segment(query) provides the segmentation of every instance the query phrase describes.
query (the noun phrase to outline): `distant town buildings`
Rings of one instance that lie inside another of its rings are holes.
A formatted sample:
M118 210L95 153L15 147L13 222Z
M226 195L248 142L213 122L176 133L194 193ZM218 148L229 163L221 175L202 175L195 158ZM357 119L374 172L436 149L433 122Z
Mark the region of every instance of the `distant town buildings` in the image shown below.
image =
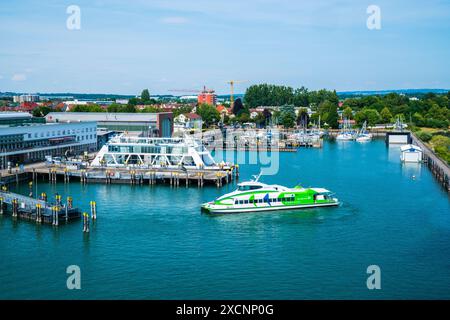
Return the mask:
M13 102L17 103L30 102L36 102L40 101L40 99L39 95L33 94L23 94L25 95L21 95L13 96Z
M116 103L125 105L128 104L129 100L130 99L116 99Z

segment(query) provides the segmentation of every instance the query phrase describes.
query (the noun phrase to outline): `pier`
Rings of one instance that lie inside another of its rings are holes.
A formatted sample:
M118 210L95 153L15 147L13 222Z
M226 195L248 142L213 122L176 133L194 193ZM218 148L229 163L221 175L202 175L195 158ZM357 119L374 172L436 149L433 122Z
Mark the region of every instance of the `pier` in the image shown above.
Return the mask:
M77 181L84 183L126 184L137 185L153 185L159 183L164 183L176 186L196 186L203 187L205 183L215 185L219 187L230 182L239 176L239 166L233 166L219 170L195 169L169 168L165 167L157 168L152 168L132 167L128 168L106 167L89 167L85 169L73 170L63 166L56 166L48 167L44 165L41 167L36 167L27 172L35 179L39 177L43 180L52 183L59 181L66 183Z
M74 220L79 219L81 215L79 209L72 206L72 198L68 196L66 205L61 202L61 196L57 195L54 203L50 203L47 199L46 194L42 193L42 199L38 199L7 191L7 189L4 185L0 193L0 215L4 215L10 213L13 219L21 219L33 221L39 223L51 224L57 226L61 222L68 222Z

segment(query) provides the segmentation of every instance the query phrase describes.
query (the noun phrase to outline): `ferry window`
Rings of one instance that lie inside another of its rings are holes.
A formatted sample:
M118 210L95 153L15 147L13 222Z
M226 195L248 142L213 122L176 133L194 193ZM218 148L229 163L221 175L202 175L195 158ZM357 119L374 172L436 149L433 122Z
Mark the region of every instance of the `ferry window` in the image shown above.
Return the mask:
M238 189L239 191L243 191L254 190L262 188L262 186L239 186Z
M234 204L238 204L238 200L235 200Z

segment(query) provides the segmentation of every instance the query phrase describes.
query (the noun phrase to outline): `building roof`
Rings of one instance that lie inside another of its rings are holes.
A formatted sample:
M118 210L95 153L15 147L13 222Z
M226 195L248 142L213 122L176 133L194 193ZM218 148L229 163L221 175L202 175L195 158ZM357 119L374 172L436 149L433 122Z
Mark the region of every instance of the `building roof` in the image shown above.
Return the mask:
M230 112L230 110L226 108L226 107L222 105L218 105L216 108L217 111L221 112L223 111Z
M401 151L404 152L422 152L422 149L420 147L410 144L406 145L401 146Z
M187 118L192 119L201 119L201 116L197 115L199 114L191 113L187 113L185 114L184 114Z
M139 122L152 121L156 121L158 114L169 114L168 112L164 113L119 113L97 112L50 112L46 117L47 121L97 121L101 122L112 121Z
M27 119L32 118L32 115L30 113L26 112L0 112L0 119Z

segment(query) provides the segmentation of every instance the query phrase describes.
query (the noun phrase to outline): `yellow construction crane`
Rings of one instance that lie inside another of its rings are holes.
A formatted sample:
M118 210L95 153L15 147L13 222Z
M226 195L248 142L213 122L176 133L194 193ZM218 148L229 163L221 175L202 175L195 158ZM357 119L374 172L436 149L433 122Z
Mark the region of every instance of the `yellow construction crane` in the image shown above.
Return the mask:
M246 82L249 80L231 80L226 83L230 84L230 107L233 108L234 100L234 84Z

